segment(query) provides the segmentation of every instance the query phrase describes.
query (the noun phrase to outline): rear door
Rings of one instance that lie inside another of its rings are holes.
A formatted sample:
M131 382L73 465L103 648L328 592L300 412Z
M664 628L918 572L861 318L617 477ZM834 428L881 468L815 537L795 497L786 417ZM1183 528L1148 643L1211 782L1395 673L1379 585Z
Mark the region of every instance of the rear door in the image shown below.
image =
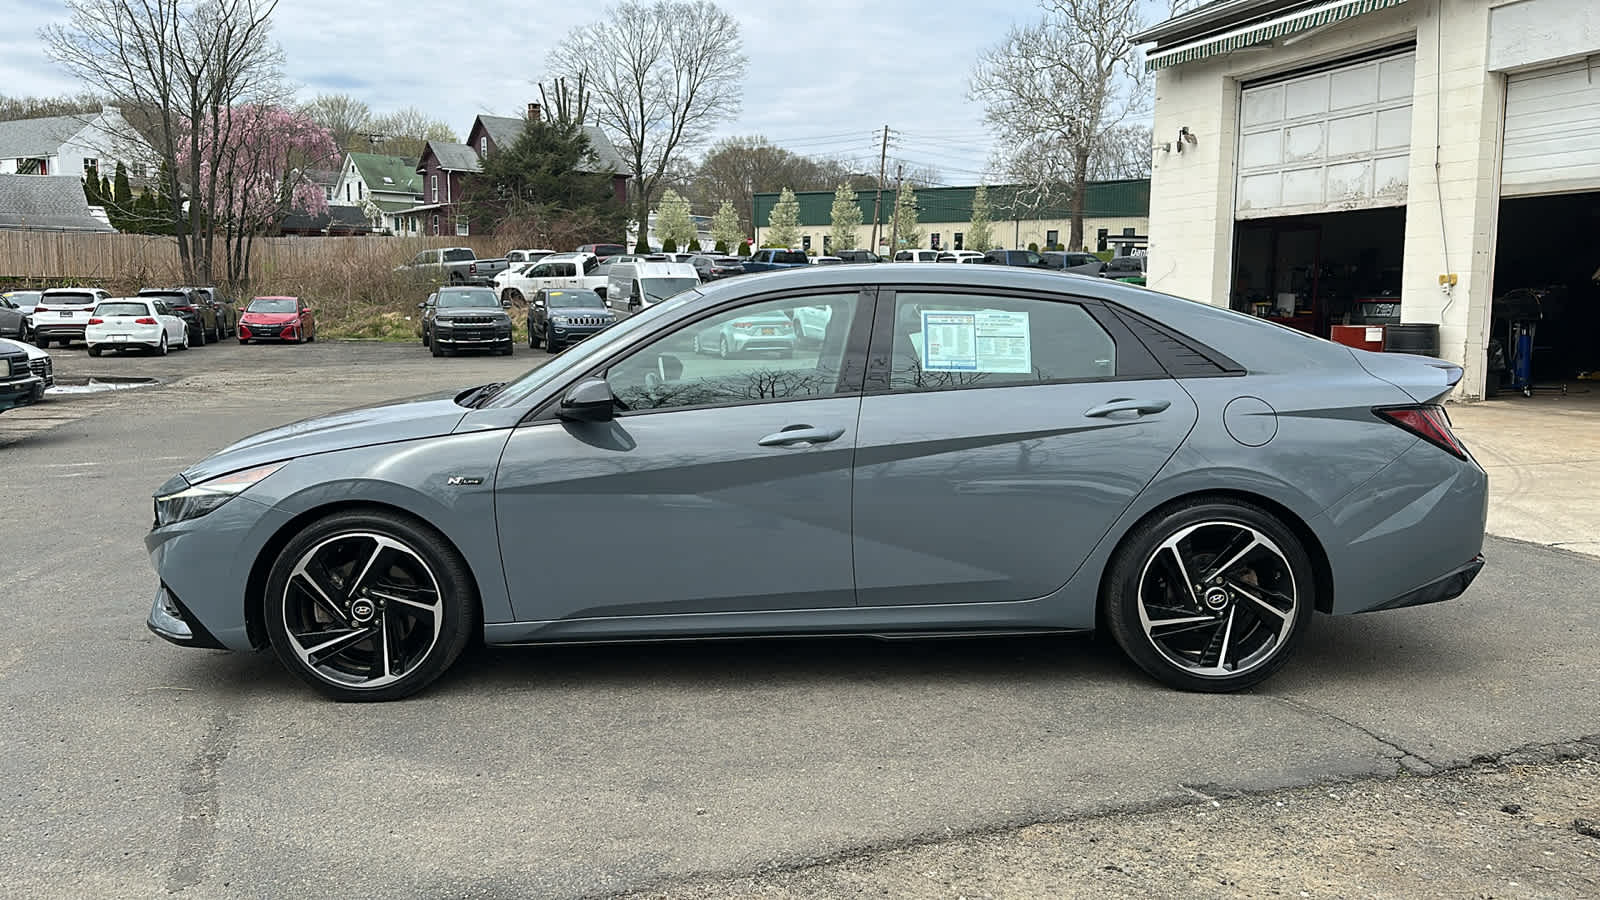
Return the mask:
M1196 405L1123 325L1092 301L1061 296L923 288L880 294L858 436L854 477L854 559L860 606L1021 601L1045 596L1067 583L1099 540L1178 448L1196 421Z

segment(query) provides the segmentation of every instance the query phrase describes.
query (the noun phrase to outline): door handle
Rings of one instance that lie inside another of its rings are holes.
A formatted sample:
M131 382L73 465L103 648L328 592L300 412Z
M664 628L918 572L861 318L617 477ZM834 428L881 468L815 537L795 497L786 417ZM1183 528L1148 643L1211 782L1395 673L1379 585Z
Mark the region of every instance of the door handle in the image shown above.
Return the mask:
M1169 408L1172 402L1166 400L1148 401L1126 398L1119 398L1090 408L1084 413L1084 417L1105 417L1115 413L1132 412L1139 415L1159 413Z
M815 444L831 442L844 434L845 429L841 427L830 429L818 428L808 425L799 424L787 426L778 432L763 437L758 440L758 445L771 447L784 446L809 446Z

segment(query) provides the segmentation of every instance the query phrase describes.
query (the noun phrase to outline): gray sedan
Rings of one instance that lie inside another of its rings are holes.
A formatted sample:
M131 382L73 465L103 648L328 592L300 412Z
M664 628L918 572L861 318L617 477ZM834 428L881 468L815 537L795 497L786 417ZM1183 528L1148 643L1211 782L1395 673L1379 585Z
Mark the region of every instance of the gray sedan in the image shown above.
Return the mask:
M1456 598L1481 570L1487 477L1454 435L1441 405L1463 372L1438 359L1357 351L1242 315L1112 282L1011 267L910 265L809 268L718 282L651 307L515 380L327 416L246 438L174 476L155 493L156 524L145 540L158 576L149 627L174 644L241 650L270 646L285 666L329 698L380 701L415 693L444 673L473 639L495 644L777 635L1031 634L1107 630L1137 667L1176 689L1226 692L1259 683L1288 660L1318 613L1353 614ZM702 335L820 307L823 334L786 358L725 359L693 353ZM636 536L624 564L549 565L549 559L594 561L593 537L623 524Z

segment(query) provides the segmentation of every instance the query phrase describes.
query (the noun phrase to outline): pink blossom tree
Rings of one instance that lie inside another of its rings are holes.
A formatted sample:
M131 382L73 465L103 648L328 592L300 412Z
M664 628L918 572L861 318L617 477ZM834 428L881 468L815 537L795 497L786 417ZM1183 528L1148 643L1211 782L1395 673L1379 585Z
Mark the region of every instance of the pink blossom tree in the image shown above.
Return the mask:
M190 194L214 198L204 215L223 238L227 281L242 288L249 283L253 240L277 227L291 211L316 216L327 212L328 204L322 188L311 179L312 170L336 165L338 151L330 133L301 112L270 104L247 104L219 111L201 125L196 143L199 156L198 176L205 189Z

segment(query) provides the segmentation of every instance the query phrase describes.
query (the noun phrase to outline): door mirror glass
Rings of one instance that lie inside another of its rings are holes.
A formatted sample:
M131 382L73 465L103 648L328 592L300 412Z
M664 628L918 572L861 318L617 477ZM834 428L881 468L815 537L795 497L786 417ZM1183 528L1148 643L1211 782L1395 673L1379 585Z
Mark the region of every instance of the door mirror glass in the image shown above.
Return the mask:
M615 397L609 384L603 379L591 377L580 381L571 388L563 398L557 411L558 417L567 421L596 422L610 421L614 417Z
M502 308L510 308L512 305L510 299L506 298L501 300L501 304Z
M545 302L543 297L539 297L534 300L534 306L541 308L545 306Z

